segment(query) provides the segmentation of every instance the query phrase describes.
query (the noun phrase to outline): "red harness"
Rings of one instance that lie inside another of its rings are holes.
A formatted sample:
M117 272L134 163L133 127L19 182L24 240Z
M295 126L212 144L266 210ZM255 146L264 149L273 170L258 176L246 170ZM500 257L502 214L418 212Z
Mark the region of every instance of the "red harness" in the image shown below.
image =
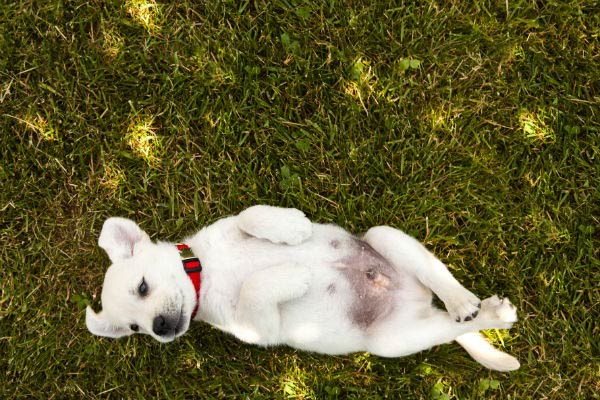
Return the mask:
M196 304L191 316L192 321L197 313L199 305L199 300L201 281L201 275L202 267L200 262L198 258L194 256L194 255L190 248L185 244L180 243L175 245L179 251L184 269L194 286L196 293Z

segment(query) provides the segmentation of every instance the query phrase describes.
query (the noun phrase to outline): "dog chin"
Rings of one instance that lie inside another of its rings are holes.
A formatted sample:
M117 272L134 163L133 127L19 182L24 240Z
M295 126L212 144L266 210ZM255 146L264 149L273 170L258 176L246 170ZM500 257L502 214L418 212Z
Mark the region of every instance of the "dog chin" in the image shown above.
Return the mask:
M188 325L181 328L181 330L177 330L172 334L167 335L163 336L159 336L154 334L151 334L152 337L158 341L162 343L166 343L171 342L183 335L187 330L189 326L189 323Z
M167 343L173 341L178 336L174 335L164 336L159 336L152 334L151 336L158 341L162 343Z

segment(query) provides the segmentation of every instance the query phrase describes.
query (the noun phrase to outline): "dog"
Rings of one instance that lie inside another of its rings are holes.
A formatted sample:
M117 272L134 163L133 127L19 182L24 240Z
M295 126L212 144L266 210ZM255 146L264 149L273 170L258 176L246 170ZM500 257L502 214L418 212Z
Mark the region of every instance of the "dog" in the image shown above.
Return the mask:
M103 310L97 313L88 306L86 310L86 326L95 335L116 338L144 332L160 342L169 342L184 334L192 321L204 321L248 343L264 346L285 344L298 349L332 355L367 352L383 357L401 357L455 340L478 362L489 369L501 371L517 370L520 365L517 359L493 347L478 331L489 329L509 329L517 319L516 309L507 298L493 296L481 301L454 278L444 264L415 239L397 229L386 226L372 227L360 238L335 225L313 223L299 210L257 204L234 216L221 219L178 244L151 241L148 235L132 220L116 217L107 219L103 225L98 242L113 263L106 272L101 297ZM432 302L432 292L444 303L446 310L437 309Z

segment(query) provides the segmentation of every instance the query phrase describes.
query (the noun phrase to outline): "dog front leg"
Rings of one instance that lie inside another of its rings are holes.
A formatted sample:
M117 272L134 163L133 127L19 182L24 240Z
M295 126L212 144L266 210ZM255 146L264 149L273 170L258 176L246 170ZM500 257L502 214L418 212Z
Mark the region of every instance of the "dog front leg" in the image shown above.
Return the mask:
M241 340L251 343L265 345L272 345L280 343L280 316L279 305L283 303L303 296L308 290L312 276L309 268L291 264L284 264L267 268L254 273L244 282L240 291L235 313L235 326L232 333Z
M245 210L238 215L238 228L247 233L255 237L268 240L274 243L284 243L290 245L296 245L301 243L310 237L312 233L312 224L301 211L293 208L284 208L262 205L256 205Z

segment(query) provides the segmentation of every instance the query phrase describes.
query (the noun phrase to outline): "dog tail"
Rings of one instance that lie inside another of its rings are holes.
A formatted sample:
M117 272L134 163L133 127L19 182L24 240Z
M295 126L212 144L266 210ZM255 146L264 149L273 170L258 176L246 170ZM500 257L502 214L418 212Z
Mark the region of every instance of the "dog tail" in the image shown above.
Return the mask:
M490 344L483 335L478 332L471 332L458 336L455 340L468 352L471 357L484 366L490 369L500 371L508 371L517 370L520 366L519 361L514 357L497 349Z

